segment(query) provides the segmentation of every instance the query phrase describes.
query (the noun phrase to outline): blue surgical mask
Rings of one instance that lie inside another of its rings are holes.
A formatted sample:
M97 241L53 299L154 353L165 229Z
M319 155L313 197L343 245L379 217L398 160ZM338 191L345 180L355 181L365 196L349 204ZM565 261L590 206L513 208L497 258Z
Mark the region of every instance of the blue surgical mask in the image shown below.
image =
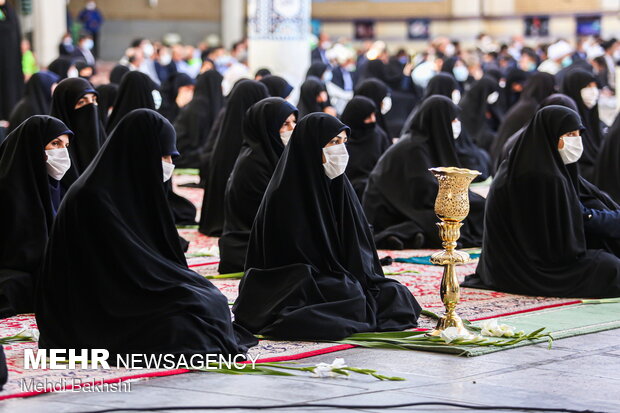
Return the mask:
M536 63L534 62L529 62L527 66L527 71L530 72L535 71L537 67Z
M467 80L469 75L468 69L464 66L457 66L453 68L453 73L457 81L462 82L463 82Z
M567 56L562 60L561 65L562 63L562 67L567 67L571 65L572 65L573 61L571 57L569 56Z

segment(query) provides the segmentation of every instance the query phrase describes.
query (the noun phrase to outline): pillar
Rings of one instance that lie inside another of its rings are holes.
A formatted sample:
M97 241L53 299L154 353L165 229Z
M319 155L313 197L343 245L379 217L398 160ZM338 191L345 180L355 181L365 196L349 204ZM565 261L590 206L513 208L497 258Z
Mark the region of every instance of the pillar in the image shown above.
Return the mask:
M307 69L310 64L310 44L309 40L310 28L311 0L248 0L248 15L249 63L252 74L261 67L268 68L272 73L283 77L298 90L298 86L303 82Z
M235 41L243 40L245 21L244 6L245 2L244 0L221 0L221 20L222 42L223 46L229 49Z
M33 0L33 49L36 54L38 62L40 67L47 67L54 59L58 57L58 46L64 33L66 32L66 0Z

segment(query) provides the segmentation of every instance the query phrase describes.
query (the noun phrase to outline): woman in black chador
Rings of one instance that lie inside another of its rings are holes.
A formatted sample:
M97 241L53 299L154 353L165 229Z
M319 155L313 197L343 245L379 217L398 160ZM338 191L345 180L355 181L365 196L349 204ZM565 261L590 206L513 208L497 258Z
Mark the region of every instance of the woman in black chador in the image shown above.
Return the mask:
M620 259L603 249L591 248L588 239L620 239L620 212L588 207L583 196L583 184L578 172L577 162L583 151L585 143L580 136L584 129L578 113L565 107L549 106L540 110L516 143L507 160L502 163L488 195L483 250L476 274L467 278L463 285L468 287L485 288L519 294L560 297L620 297Z
M0 317L4 318L19 313L33 312L33 283L40 264L55 215L65 191L60 181L70 164L67 148L71 131L60 121L48 116L36 116L30 118L17 127L0 146L0 233Z
M612 125L609 129L604 142L599 153L596 165L594 183L601 189L609 194L613 198L615 202L620 202L620 113Z
M351 128L351 135L347 142L346 146L350 157L346 170L346 174L359 198L360 202L368 180L368 176L383 153L388 149L389 145L386 140L385 136L376 123L376 106L372 100L364 96L355 96L349 102L345 108L341 117L341 121Z
M553 75L543 72L536 72L526 81L523 90L518 101L507 113L498 130L497 136L491 148L492 161L494 166L493 169L495 172L503 160L502 155L503 148L509 138L515 133L525 126L532 120L542 101L555 92L555 80Z
M87 80L80 78L70 78L61 81L54 91L52 101L51 116L55 117L64 122L74 133L74 137L69 148L71 159L71 167L63 179L63 183L68 186L78 178L85 170L97 154L106 137L105 131L99 117L97 101L97 92Z
M460 102L459 105L462 110L460 117L463 125L463 129L468 135L474 143L488 152L495 140L496 134L492 126L493 123L497 123L498 117L497 112L493 107L499 98L499 94L500 88L496 79L490 75L485 75L473 85Z
M297 108L281 98L273 97L261 100L249 109L245 117L243 127L243 145L227 184L225 196L225 220L223 234L219 241L220 256L219 273L243 272L247 247L253 222L268 184L272 176L286 143L294 128L297 116Z
M146 74L136 71L131 71L124 76L120 84L114 104L114 108L109 117L107 125L107 132L111 133L112 131L125 115L136 109L147 109L156 110L157 108L155 104L154 97L158 97L161 104L161 96L157 86Z
M110 116L107 127L108 133L111 133L121 120L135 109L145 109L156 110L158 106L155 101L157 99L161 104L161 96L156 84L146 74L136 71L131 71L123 76L114 105L114 108ZM196 208L190 201L174 192L172 185L172 179L166 182L166 190L169 203L172 210L175 223L179 225L195 225L196 221ZM187 250L189 243L182 239L183 250Z
M9 119L10 126L8 132L10 132L17 128L21 123L30 117L36 115L45 115L49 114L52 97L52 86L59 82L60 78L54 72L39 72L32 75L30 79L28 80L23 98L18 103L13 110Z
M176 152L174 128L162 116L151 110L139 109L127 115L119 124L87 172L78 179L67 193L54 223L36 292L36 309L37 323L41 333L39 348L62 348L69 349L98 348L107 349L115 360L115 354L232 354L243 353L257 341L242 329L234 331L226 298L208 281L188 268L166 198L164 182L169 179L174 167L170 156Z
M370 175L367 188L364 194L363 203L367 218L374 228L377 245L381 248L395 249L428 247L433 248L440 248L442 242L437 231L434 205L438 190L437 180L427 169L434 167L461 166L455 150L455 139L460 139L460 123L457 118L460 110L450 99L442 96L430 96L423 104L415 116L409 133L405 135L383 155ZM464 221L459 242L466 247L480 246L482 241L484 206L484 199L479 195L469 192L471 207L469 216Z
M298 123L269 184L252 228L246 261L246 272L239 289L239 296L233 308L236 322L254 333L285 339L338 340L359 332L401 330L417 326L420 307L408 289L394 280L384 277L368 225L360 204L349 181L344 174L348 155L344 145L349 129L334 117L326 114L310 114Z
M0 62L0 120L7 120L15 106L22 96L24 89L24 77L21 64L22 60L21 48L20 44L21 40L21 33L19 19L12 6L4 0L0 6L0 51L1 55Z
M311 113L323 112L323 110L328 104L329 98L324 83L318 78L310 75L302 84L300 88L300 95L298 105L299 113L302 117Z
M583 154L578 163L580 171L585 178L592 181L594 180L597 156L604 141L603 129L607 127L599 119L598 103L599 91L597 85L595 76L593 74L581 69L574 69L567 72L562 84L562 92L574 100L577 105L579 114L585 129L582 134L584 150Z
M224 196L227 183L242 146L243 141L242 128L244 118L249 107L261 100L268 97L267 87L260 82L249 80L242 80L235 85L230 93L221 129L211 157L203 201L199 231L208 236L220 236L223 230L224 220Z
M264 84L268 89L269 95L273 97L280 97L286 99L290 95L294 88L283 78L279 76L272 75L268 75L260 79L260 82Z
M177 161L177 166L183 168L201 168L201 156L207 143L210 132L217 116L224 104L224 100L222 92L222 75L215 70L210 70L197 77L195 89L192 101L182 109L174 124L177 135L178 148L181 155Z
M387 113L391 107L391 103L390 90L384 82L375 78L369 78L359 83L355 90L355 96L364 96L370 98L375 103L376 109L375 113L377 125L384 134L384 139L387 145L392 145L392 140L388 134L388 127L383 113Z

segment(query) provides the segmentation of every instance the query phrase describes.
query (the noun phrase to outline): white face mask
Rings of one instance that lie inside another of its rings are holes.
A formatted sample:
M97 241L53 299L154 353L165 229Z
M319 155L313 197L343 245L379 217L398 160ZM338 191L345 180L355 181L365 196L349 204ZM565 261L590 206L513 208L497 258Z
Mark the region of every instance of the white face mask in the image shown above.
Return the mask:
M452 92L451 97L451 98L454 104L458 104L460 102L461 98L461 94L459 90L456 89Z
M159 110L161 106L162 102L162 98L161 93L157 90L153 90L152 93L152 95L155 107L155 110Z
M161 54L159 58L159 61L161 65L166 66L170 64L172 60L172 58L170 54Z
M333 74L331 70L326 70L322 76L322 78L323 82L328 83L329 81L330 83L333 78Z
M153 55L154 51L154 46L150 43L145 43L142 48L144 56L147 58L149 58Z
M469 73L468 69L464 66L458 66L454 67L453 72L454 76L457 81L462 82L466 81L468 79Z
M451 123L452 127L453 135L454 139L456 139L460 136L461 132L461 122L457 119Z
M581 89L580 93L585 106L589 109L593 108L597 104L599 96L599 92L598 88L594 86L595 87L588 87Z
M564 147L558 150L563 161L565 165L577 162L580 158L583 152L583 145L581 136L566 136L562 138L564 142Z
M390 96L386 96L382 101L381 109L381 113L384 115L388 113L391 110L392 106L392 100Z
M280 132L280 137L285 147L287 145L290 139L293 132L293 130L291 130L281 133Z
M333 179L343 174L348 163L349 157L345 144L337 144L323 149L323 153L325 157L326 161L323 165L326 174L328 178Z
M444 49L444 54L449 57L453 56L455 54L456 50L455 46L451 43L450 43L446 45Z
M46 166L48 174L50 177L56 180L61 180L69 169L71 165L71 161L68 150L69 149L63 148L59 149L45 150L47 157Z
M497 101L499 97L499 93L495 91L488 96L487 99L488 104L493 104Z
M79 73L77 69L78 68L76 68L72 66L67 72L67 77L70 78L75 78L79 77Z
M163 182L165 182L171 179L175 166L174 164L166 162L162 160L163 178Z

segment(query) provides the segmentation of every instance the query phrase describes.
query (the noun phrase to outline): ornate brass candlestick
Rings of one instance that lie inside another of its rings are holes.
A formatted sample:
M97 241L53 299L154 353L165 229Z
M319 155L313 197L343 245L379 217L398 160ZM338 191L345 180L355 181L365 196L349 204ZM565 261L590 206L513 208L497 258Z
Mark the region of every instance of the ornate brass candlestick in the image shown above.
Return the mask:
M454 266L469 262L470 258L468 253L455 250L460 235L461 221L467 217L470 208L468 193L469 186L473 179L478 176L481 172L455 167L441 167L428 169L435 175L439 183L439 189L435 204L435 213L442 222L437 223L444 250L431 255L431 263L444 266L444 271L441 283L440 294L442 301L446 308L446 312L430 335L437 336L445 329L449 327L457 327L460 333L466 333L461 319L456 313L456 307L460 299L460 287Z

